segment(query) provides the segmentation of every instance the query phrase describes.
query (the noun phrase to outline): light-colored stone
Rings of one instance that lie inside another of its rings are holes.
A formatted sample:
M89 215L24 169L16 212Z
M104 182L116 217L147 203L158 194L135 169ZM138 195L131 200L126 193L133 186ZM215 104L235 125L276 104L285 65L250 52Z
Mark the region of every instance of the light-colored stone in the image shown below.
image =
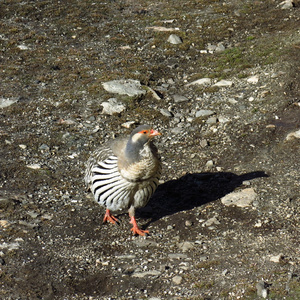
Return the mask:
M146 90L142 88L142 87L141 83L137 80L129 79L123 79L119 80L114 80L102 83L104 89L109 92L112 93L116 93L122 95L127 95L131 97L142 95L146 94Z
M160 271L152 270L148 271L142 272L137 272L132 274L132 277L143 278L147 276L158 276L162 273Z
M19 100L16 98L0 98L0 108L4 108L9 106L17 102Z
M186 241L178 244L179 250L180 248L183 252L187 252L187 251L194 248L194 243Z
M287 135L286 140L290 140L295 138L299 139L300 137L300 128L299 130L292 132Z
M182 95L176 94L172 96L174 97L173 98L176 103L178 103L188 101L188 98Z
M253 76L252 76L248 78L247 77L247 81L248 83L257 84L259 80L259 76L255 75Z
M233 82L228 80L223 80L219 81L212 86L223 87L231 87L233 84Z
M180 38L179 36L175 34L171 34L168 39L167 41L172 44L181 44L182 42L181 36Z
M215 112L211 110L198 110L195 115L197 117L208 117L214 114L215 114Z
M212 82L213 81L209 78L201 78L199 79L194 81L187 84L186 83L186 87L193 85L210 85Z
M270 261L272 262L279 263L283 258L283 254L281 253L279 254L274 256L270 256Z
M203 227L206 226L208 227L214 225L219 225L220 223L216 217L215 216L211 218L206 221L202 224Z
M252 202L256 199L257 195L257 193L251 188L247 188L237 192L233 192L229 194L228 194L222 198L221 197L221 202L226 206L237 205L235 206L241 207L245 207L250 206Z
M175 285L180 285L182 281L183 278L181 276L177 275L172 278L173 283L177 284Z
M169 110L162 108L161 110L160 108L160 113L165 116L168 117L172 117L173 115Z
M100 104L103 106L103 110L102 113L104 114L111 115L120 113L125 110L125 106L120 102L116 101L118 100L114 98L107 99L109 100Z
M36 170L41 168L41 165L37 164L30 164L26 166L31 169L35 169Z

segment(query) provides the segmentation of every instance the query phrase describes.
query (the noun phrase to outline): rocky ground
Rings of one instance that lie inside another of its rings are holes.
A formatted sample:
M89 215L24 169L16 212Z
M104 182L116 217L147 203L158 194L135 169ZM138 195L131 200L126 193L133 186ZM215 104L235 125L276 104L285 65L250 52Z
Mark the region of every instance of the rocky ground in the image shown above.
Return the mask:
M300 217L299 170L300 84L300 20L299 1L289 7L289 1L207 1L88 1L12 1L0 1L0 62L1 66L0 113L1 161L0 222L0 299L300 299ZM150 123L164 134L156 140L163 162L162 182L147 206L138 212L138 223L151 232L146 238L131 236L128 215L120 215L120 226L102 224L103 210L85 189L83 181L84 164L92 150L112 137L129 133L134 125ZM138 95L126 95L109 92L102 83L122 79L139 81L142 92ZM110 102L117 112L102 111Z

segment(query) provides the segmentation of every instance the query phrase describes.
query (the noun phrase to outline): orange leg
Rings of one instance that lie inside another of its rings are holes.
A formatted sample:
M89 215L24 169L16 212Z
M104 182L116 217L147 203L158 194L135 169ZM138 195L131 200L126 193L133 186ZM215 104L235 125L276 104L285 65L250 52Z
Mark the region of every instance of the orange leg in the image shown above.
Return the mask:
M133 228L131 228L131 230L135 236L137 233L138 235L145 236L146 233L150 233L149 232L148 230L143 230L139 229L135 218L134 216L131 216L131 220L130 223L133 224Z
M103 223L106 223L108 221L112 223L113 224L114 224L119 221L118 219L111 214L109 209L106 209L106 211L103 221Z

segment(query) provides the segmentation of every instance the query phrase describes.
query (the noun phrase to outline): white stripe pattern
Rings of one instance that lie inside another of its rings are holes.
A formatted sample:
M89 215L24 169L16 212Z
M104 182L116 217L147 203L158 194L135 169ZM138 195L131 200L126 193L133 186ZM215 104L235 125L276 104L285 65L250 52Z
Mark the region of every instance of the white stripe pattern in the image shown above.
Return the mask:
M127 209L132 205L136 208L145 206L148 201L158 186L161 170L160 166L155 176L146 180L133 182L122 177L118 169L117 160L118 162L117 156L110 156L102 162L98 162L97 165L92 168L91 187L95 200L101 205L112 211L121 211Z

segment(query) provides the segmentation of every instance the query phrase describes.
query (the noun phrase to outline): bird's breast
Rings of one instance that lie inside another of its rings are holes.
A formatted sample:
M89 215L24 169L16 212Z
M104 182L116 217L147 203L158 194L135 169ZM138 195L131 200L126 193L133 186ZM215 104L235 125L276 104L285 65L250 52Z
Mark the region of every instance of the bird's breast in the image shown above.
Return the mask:
M138 162L134 163L130 165L125 168L119 170L120 173L122 177L130 181L134 182L143 181L151 178L155 176L156 176L160 169L160 161L157 159L152 157L151 159L143 159Z

